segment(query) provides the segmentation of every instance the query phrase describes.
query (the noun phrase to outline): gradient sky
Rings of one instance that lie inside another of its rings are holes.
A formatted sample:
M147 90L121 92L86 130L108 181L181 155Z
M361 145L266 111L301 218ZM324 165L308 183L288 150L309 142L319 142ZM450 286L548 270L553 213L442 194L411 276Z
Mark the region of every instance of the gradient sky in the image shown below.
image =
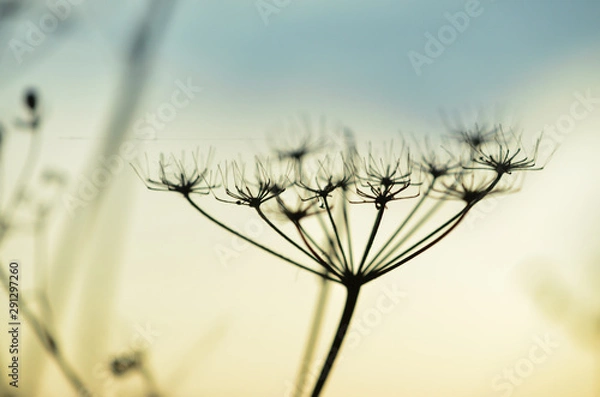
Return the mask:
M265 133L280 120L304 112L350 125L361 141L399 138L398 131L416 135L447 133L442 114L452 120L514 123L531 134L547 129L568 113L577 93L600 97L600 3L593 0L480 0L480 13L418 76L409 59L409 51L424 53L427 32L435 35L448 21L444 15L465 10L466 1L339 1L293 0L265 23L253 0L206 1L180 1L159 47L150 79L134 120L140 120L170 98L179 81L191 81L203 89L152 141L144 141L139 154L214 146L220 158L267 149ZM580 291L594 284L577 269L594 254L600 190L594 183L599 148L600 104L560 139L561 146L543 172L528 175L523 191L495 203L436 250L366 289L356 316L371 308L383 289L397 284L408 296L338 362L325 396L504 396L492 387L493 379L525 357L537 336L552 332L560 346L510 395L518 397L594 395L597 353L589 354L589 345L571 337L570 327L545 316L531 297L523 274L556 268ZM104 281L115 283L109 345L112 352L128 347L137 324L152 323L161 332L152 348L152 361L160 385L178 396L283 396L294 377L316 291L315 279L249 248L227 266L219 263L214 247L231 245L231 237L203 220L177 196L147 192L127 166L117 179L129 188L102 213L108 220L95 231L100 247L112 228L123 229L123 248L119 253L119 274ZM18 102L24 87L36 86L42 94L45 119L43 164L66 170L74 188L85 164L103 133L119 84L130 37L146 2L87 1L75 7L56 31L18 63L9 47L10 40L26 40L27 21L36 21L50 10L44 4L0 26L0 118L6 125L22 113ZM325 342L330 340L344 294L336 289L330 307ZM6 162L18 163L26 144L16 132L9 142L17 149L6 152ZM243 229L251 218L234 217L228 208L210 207ZM68 224L68 213L59 207L56 234ZM18 241L12 251L29 258L29 247ZM77 334L78 319L70 319L70 334Z

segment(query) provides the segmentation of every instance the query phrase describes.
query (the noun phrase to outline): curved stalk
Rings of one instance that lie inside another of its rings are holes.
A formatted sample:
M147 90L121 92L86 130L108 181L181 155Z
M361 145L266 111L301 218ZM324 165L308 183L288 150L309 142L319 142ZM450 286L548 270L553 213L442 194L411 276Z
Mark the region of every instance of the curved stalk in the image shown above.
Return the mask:
M32 134L23 166L20 171L16 180L16 185L6 207L2 212L0 222L0 245L4 240L4 238L11 227L12 220L18 208L22 201L23 196L31 179L39 158L39 154L41 147L41 140L39 132L36 128L32 128L31 134Z
M464 218L471 208L472 208L492 191L499 182L503 175L502 173L497 173L495 178L486 189L481 192L479 197L467 203L463 209L439 227L406 250L399 254L382 266L374 270L372 275L367 279L370 280L376 278L401 265L422 253L438 242L453 230ZM457 221L438 237L428 244L407 257L403 259L401 258L434 236L455 221Z
M309 252L293 240L274 224L264 213L260 208L261 207L256 207L255 209L262 220L273 230L285 240L299 250L305 254L311 259L319 263L323 261L313 254Z
M366 246L360 263L358 269L358 274L361 274L362 269L365 263L369 253L372 247L383 217L385 209L385 205L381 205L379 209Z
M379 267L373 268L375 272L385 269L401 259L415 249L432 238L458 219L463 216L466 211L471 207L465 206L462 210L457 213L440 226L402 252L398 254L393 258L383 265Z
M315 216L324 234L324 238L325 238L328 245L328 249L330 250L331 255L329 255L333 260L334 256L340 266L340 269L344 268L344 264L336 244L334 240L331 235L330 231L327 227L325 216L321 213L317 213ZM307 232L304 234L308 236ZM323 249L320 250L323 252Z
M367 269L375 263L375 262L393 241L396 236L401 232L409 221L410 221L417 211L428 197L431 190L430 188L422 195L417 203L399 226L395 230L390 236L386 242L371 260L367 268ZM395 251L392 248L391 252ZM386 258L381 259L385 260Z
M344 226L346 231L346 235L348 252L349 262L354 263L353 255L352 236L350 230L350 223L348 211L348 202L347 191L343 189L342 208L342 214L344 222Z
M287 262L321 277L339 283L340 281L326 274L319 272L301 264L269 248L259 243L224 224L206 212L193 201L189 195L184 195L185 199L199 212L205 217L217 225L238 237L251 244Z
M429 243L406 257L400 260L396 263L380 270L375 272L371 275L367 276L365 283L381 276L391 271L416 257L426 251L444 238L458 226L462 221L469 211L471 207L470 205L463 211L453 225L449 227L446 231Z
M361 286L360 284L353 284L349 285L346 285L347 291L346 303L335 335L327 357L324 363L312 393L311 397L319 397L340 350L351 321L353 314L355 310Z
M62 353L56 340L50 331L35 315L21 297L21 302L19 306L20 311L25 319L32 328L34 333L42 345L55 360L58 366L71 385L77 392L80 397L87 397L92 395L82 379L71 365L66 359ZM0 277L3 286L8 293L10 293L9 276L0 268Z
M330 272L334 274L341 279L342 275L338 270L333 267L331 260L328 255L324 253L327 257L330 262L329 263L322 259L315 250L311 247L310 240L316 246L313 239L308 235L306 234L305 230L301 227L299 223L296 223L296 228L301 238L310 251L318 258L320 264L324 267ZM321 250L321 248L317 246L317 249Z
M351 265L348 261L345 254L343 246L341 242L340 235L332 214L331 208L328 202L327 197L323 197L323 199L327 214L329 219L336 238L336 241L340 251L343 260L344 266L347 271L350 271Z

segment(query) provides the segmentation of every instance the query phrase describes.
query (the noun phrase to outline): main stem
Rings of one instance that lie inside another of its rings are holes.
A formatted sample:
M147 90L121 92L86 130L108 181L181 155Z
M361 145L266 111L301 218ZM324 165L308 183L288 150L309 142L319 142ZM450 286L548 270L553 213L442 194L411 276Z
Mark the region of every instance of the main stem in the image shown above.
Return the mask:
M322 390L340 350L351 321L356 305L360 290L361 285L359 284L346 286L347 290L347 296L345 305L336 333L328 354L312 393L311 396L316 397L320 396Z

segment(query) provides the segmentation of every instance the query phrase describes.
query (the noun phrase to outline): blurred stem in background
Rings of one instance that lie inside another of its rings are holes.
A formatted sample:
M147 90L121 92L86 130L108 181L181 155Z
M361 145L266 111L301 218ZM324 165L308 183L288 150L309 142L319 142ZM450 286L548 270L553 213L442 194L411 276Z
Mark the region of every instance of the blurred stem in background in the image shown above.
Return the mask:
M322 332L322 326L330 293L331 286L328 280L323 278L319 282L319 292L315 306L310 328L297 377L295 389L295 397L302 397L306 389L312 365L314 361L319 339Z
M83 314L75 325L82 346L72 343L67 347L78 353L77 369L85 375L92 373L86 361L96 364L99 357L92 357L94 351L102 348L103 344L100 340L109 334L101 330L110 324L105 314L112 312L111 300L98 299L98 288L110 294L110 287L115 285L114 272L119 261L115 258L98 264L80 257L81 249L94 240L106 240L97 228L93 238L89 238L102 203L105 207L110 205L105 198L109 186L104 186L85 208L77 208L69 222L49 272L40 267L46 262L44 244L45 218L48 208L36 208L34 232L35 289L41 305L39 309L31 307L31 301L21 294L21 307L23 315L35 330L34 334L58 364L63 373L81 396L90 395L90 387L84 385L86 376L80 377L68 362L49 324L51 308L55 310L58 324L64 324L66 304L75 302L71 298L73 291L71 283L78 271L83 271L92 286L81 289L87 293L77 299ZM93 172L100 167L98 160L101 156L107 157L116 152L128 133L143 93L143 89L150 73L150 66L175 5L177 1L152 0L144 8L144 12L124 63L125 70L119 83L112 116L109 120L104 137L104 146L95 149L97 156L93 156L88 172ZM39 130L39 99L35 91L29 90L24 97L28 118L18 126L30 130L29 148L22 169L17 177L15 187L0 215L0 244L4 243L18 221L16 216L22 206L40 155L41 137ZM25 385L28 393L35 394L46 362L40 359L35 361L31 368L39 375ZM144 366L144 377L153 396L158 396L158 388L148 368ZM18 14L8 4L0 3L0 19ZM48 301L46 285L53 286L52 302ZM115 225L111 223L110 237L116 238ZM3 285L8 288L8 279L2 271ZM118 208L126 208L120 196ZM35 344L29 352L35 356ZM110 251L116 251L117 244L113 244ZM97 343L90 344L90 339L95 339ZM106 255L106 248L101 248Z
M97 187L97 192L92 199L75 208L59 241L53 263L51 284L57 287L54 292L53 303L56 307L57 322L62 323L69 309L75 310L77 321L73 323L75 335L72 348L77 352L77 361L94 387L103 387L102 379L92 376L96 363L104 361L107 349L110 326L115 310L115 301L120 264L120 256L133 196L130 192L131 186L124 173L111 175L109 183ZM136 24L124 59L122 72L116 84L116 90L111 113L102 132L102 141L92 154L81 179L83 185L98 169L105 169L101 160L121 155L120 149L130 136L135 117L143 101L156 56L178 1L153 0L145 3L140 17ZM74 299L74 283L80 276L82 280L81 295ZM110 216L100 216L101 212L108 209ZM134 141L134 146L140 142Z
M6 235L13 226L13 220L17 212L25 197L26 191L34 175L35 169L40 157L41 143L41 134L39 130L40 124L39 103L38 93L32 89L28 89L24 96L24 103L27 113L27 118L24 120L19 120L18 127L25 129L29 134L29 143L27 153L24 158L23 164L17 176L15 185L6 205L2 210L0 222L0 247L4 243Z
M30 140L27 153L20 171L17 174L15 185L6 205L0 213L0 246L6 241L10 233L14 231L17 221L15 221L18 210L25 201L27 191L31 184L40 155L41 141L39 103L39 96L35 90L29 89L24 96L24 103L27 114L27 118L18 122L18 127L25 128L30 135ZM80 396L91 396L90 391L83 380L68 361L55 335L49 328L47 322L31 310L27 294L19 290L22 286L22 279L12 278L2 269L0 269L0 278L3 286L9 295L14 294L18 297L18 313L22 315L26 323L33 328L34 334L42 346L54 360L63 374ZM11 280L15 282L16 287L11 284ZM36 227L36 238L39 231ZM36 389L34 381L32 389ZM33 260L39 260L38 255Z
M596 395L600 396L600 256L600 252L589 252L587 261L571 263L567 266L554 266L550 260L546 261L534 262L525 279L527 292L538 306L539 310L551 320L563 326L573 341L579 344L594 356L594 361L596 365ZM583 273L577 275L578 283L570 285L566 278L565 269L574 270ZM597 236L597 232L589 234ZM596 242L590 241L590 246ZM575 284L579 288L574 288Z
M65 357L57 341L52 334L44 324L38 320L37 316L30 310L28 305L21 295L19 303L20 314L25 318L26 322L33 330L37 338L49 354L54 358L56 363L66 378L81 397L90 397L92 395L82 379ZM9 276L0 268L0 276L3 286L8 293L10 293Z

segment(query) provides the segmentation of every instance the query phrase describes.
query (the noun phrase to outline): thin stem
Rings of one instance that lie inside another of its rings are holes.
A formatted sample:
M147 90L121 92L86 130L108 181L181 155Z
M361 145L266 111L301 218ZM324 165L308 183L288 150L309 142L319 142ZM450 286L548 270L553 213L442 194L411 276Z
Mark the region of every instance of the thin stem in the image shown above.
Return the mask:
M372 259L368 265L367 269L373 265L377 259L393 241L396 236L401 232L406 225L425 201L429 194L431 190L431 185L425 193L424 193L415 206L400 225L396 229L391 235L390 237L382 247ZM390 251L393 252L394 248ZM390 252L386 255L389 256ZM385 260L386 258L381 259Z
M327 227L326 222L323 218L322 213L318 213L315 215L323 232L328 244L332 254L339 263L341 268L344 266L343 261L338 252L338 249L335 242L331 236ZM308 237L308 233L304 233L307 235ZM314 244L317 245L319 244Z
M343 263L345 267L346 271L350 271L350 265L347 259L343 248L338 230L332 214L331 209L328 202L327 197L323 197L324 204L331 224L336 237L336 241L340 250L343 259Z
M313 247L316 247L321 254L327 259L328 263L334 264L331 257L315 240L307 231L301 224L302 223L298 222L294 225L296 225L298 231L304 243L311 252L316 256L321 259L323 259L315 252ZM327 236L327 239L330 240L329 236ZM331 243L330 246L331 249Z
M297 378L295 392L295 397L302 397L305 388L308 375L309 375L310 365L313 361L317 345L321 331L330 289L330 285L328 281L323 278L320 282L319 296L315 308L310 331L301 363L301 366Z
M459 222L460 222L469 210L488 195L500 181L503 175L502 173L498 173L494 179L485 190L481 191L478 198L472 201L467 203L463 209L449 220L435 230L403 252L395 257L384 265L379 267L382 261L373 269L378 268L378 273L389 266L398 267L391 264L398 260L411 251L429 239L442 230L455 220L460 217ZM424 219L422 219L417 226L419 226L423 223L425 218L430 216L433 211L433 208L426 216ZM410 234L411 234L417 229L414 227ZM395 248L407 238L406 236ZM442 203L440 202L434 208L438 207ZM452 229L457 225L453 225L451 229ZM390 255L386 255L387 258ZM378 278L378 275L374 276Z
M47 219L49 207L39 206L34 226L34 234L33 238L34 248L33 253L36 265L36 270L34 273L34 285L36 296L34 300L39 302L38 319L49 329L54 329L52 318L52 310L48 296L47 267L48 250L47 247ZM41 385L40 385L47 362L41 358L33 363L31 370L39 374L39 376L31 380L29 384L32 394L36 394Z
M352 240L350 230L350 224L348 212L348 204L347 191L343 189L343 195L342 214L346 231L347 244L349 260L350 263L354 263L353 255Z
M417 256L423 253L436 244L440 241L456 228L461 222L469 211L472 206L467 206L462 212L454 224L450 227L443 233L425 246L403 259L398 262L371 275L367 277L367 281L364 282L370 281L381 276L411 260ZM447 225L448 223L444 224Z
M54 338L48 328L44 326L42 322L38 320L34 313L30 311L28 305L23 301L23 297L20 297L21 303L19 306L20 312L33 329L34 333L42 345L55 360L61 370L67 379L80 396L85 397L92 395L83 381L64 357L57 343L56 338ZM3 269L0 269L0 278L5 289L10 295L10 288L9 279Z
M16 180L16 185L6 207L2 212L0 219L0 245L4 240L4 238L11 227L12 219L22 201L23 196L29 183L36 165L39 158L39 153L41 146L41 140L39 132L36 127L32 127L31 136L25 160Z
M138 369L141 375L146 382L147 386L147 397L160 397L161 395L157 384L152 372L150 370L143 362Z
M206 212L193 201L189 195L184 194L185 199L199 212L205 217L217 225L238 237L259 248L281 259L302 269L329 280L340 283L339 281L326 274L321 273L299 263L257 242L224 224Z
M47 214L48 208L43 208L38 211L38 215L35 223L34 244L34 255L39 266L38 270L34 275L34 277L36 288L40 290L42 296L45 298L48 290L47 260L48 256L47 225ZM49 312L48 302L44 299L45 302L44 307Z
M380 226L384 214L385 208L385 204L382 204L379 209L376 217L366 246L358 269L358 274L360 274L365 263L369 253L371 249Z
M312 393L311 396L316 397L320 396L321 392L332 369L334 363L337 357L350 324L353 314L355 310L361 286L360 284L352 284L346 286L347 290L347 296L343 312L334 338L328 354Z
M5 138L4 134L3 133L2 126L0 123L0 208L2 207L4 191L4 174L3 151L4 153L3 146L3 142Z
M319 264L323 266L328 271L334 274L341 279L341 273L331 265L320 257L316 251L313 248L309 241L309 237L314 245L314 240L308 236L305 232L305 230L301 227L299 223L295 223L296 228L300 236L304 243L308 248L319 260ZM327 257L330 262L331 260L327 254L323 252ZM322 251L322 249L317 246L318 249Z
M391 265L395 262L399 260L403 257L408 254L416 248L430 239L447 227L453 222L455 221L465 214L469 207L468 204L460 211L445 222L440 226L417 242L396 256L384 265L377 269L377 271L380 271Z
M309 252L294 241L287 235L280 230L276 225L271 222L260 208L256 207L255 209L262 220L278 234L288 242L305 254L310 258L315 261L320 263L320 258Z

